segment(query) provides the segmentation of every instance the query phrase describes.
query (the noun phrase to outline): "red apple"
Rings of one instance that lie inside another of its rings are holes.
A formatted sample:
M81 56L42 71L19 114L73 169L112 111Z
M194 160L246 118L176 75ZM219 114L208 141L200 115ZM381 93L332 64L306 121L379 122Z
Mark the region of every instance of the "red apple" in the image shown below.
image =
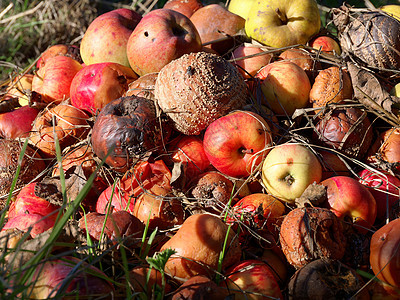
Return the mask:
M278 283L273 272L267 264L259 260L246 260L237 263L226 271L227 277L225 281L221 283L222 286L226 286L230 293L234 294L234 299L260 299L264 298L283 299L283 297Z
M9 219L8 220L2 229L2 231L9 229L17 229L26 232L30 231L30 235L33 239L39 234L44 232L53 227L55 223L53 219L45 217L41 215L33 213L34 214L19 214Z
M250 175L261 163L272 144L272 137L270 128L267 123L262 117L255 113L247 111L234 111L225 116L219 118L210 124L206 129L203 140L204 150L209 160L214 167L221 172L226 175L234 177L245 177Z
M98 268L80 259L71 256L63 256L62 258L56 259L47 259L41 262L37 267L32 279L32 281L29 285L28 291L31 299L41 299L58 298L62 295L64 296L60 298L80 298L92 299L96 298L111 299L115 291L110 279Z
M61 55L64 56L68 56L76 60L81 63L82 63L82 58L81 60L80 54L79 47L74 45L64 44L56 44L58 45L53 45L46 49L41 55L36 64L36 66L38 69L42 68L46 64L47 60L53 57Z
M23 138L28 137L30 132L32 128L32 124L39 112L39 110L35 108L27 106L24 106L10 112L0 114L0 135L2 138L9 139Z
M341 50L339 45L337 41L331 37L327 36L318 36L310 41L310 46L315 49L332 54L340 55L341 54Z
M366 233L371 226L374 224L377 213L375 200L369 189L352 177L344 176L334 176L322 181L321 184L327 187L327 207L334 212L336 216L342 219L349 216L353 221L355 228L361 233Z
M192 14L200 8L204 6L200 0L168 0L165 4L163 8L168 9L170 9L178 12L184 15L189 18L190 18Z
M364 169L358 173L360 178L359 181L364 185L370 188L369 190L374 197L376 201L377 211L377 219L382 220L387 216L388 216L392 206L397 202L399 202L399 198L400 180L396 177L385 171L374 172L374 171Z
M32 91L36 92L41 95L43 101L47 103L53 102L58 103L70 97L70 89L71 83L75 75L82 69L82 65L74 59L66 56L56 56L47 60L45 66L39 69L35 75L32 82Z
M261 88L265 98L263 102L273 110L276 114L287 115L291 116L297 108L305 108L309 102L309 95L311 88L311 84L309 78L304 70L295 63L288 61L277 61L264 66L256 75L256 77L262 79Z
M171 160L175 163L180 163L184 165L185 169L185 174L188 180L192 179L204 171L210 166L210 162L204 150L203 143L202 139L198 136L192 136L182 135L177 141L170 144L168 148L168 152L170 153Z
M341 175L342 176L351 176L351 172L348 165L345 164L346 160L339 155L341 154L337 154L332 151L320 149L318 149L318 154L320 155L321 159L321 164L323 168L322 176L322 180L329 178L329 177Z
M57 217L59 207L51 203L47 200L35 194L35 189L41 184L37 182L32 182L23 187L18 194L15 201L11 205L8 212L8 217L12 218L18 215L25 214L37 214L55 221Z
M127 46L127 54L130 65L135 72L141 76L148 73L157 72L163 67L171 61L191 52L199 52L202 48L201 40L197 30L190 19L178 12L168 9L156 9L145 15L136 27L129 38Z
M254 76L260 69L270 63L272 56L271 54L267 54L259 55L265 51L261 48L256 46L246 45L242 45L235 49L232 54L232 59L234 64L238 69L244 78L250 78ZM252 56L256 54L258 56Z
M269 193L279 198L284 201L291 202L302 195L305 189L314 182L319 183L322 176L322 166L318 159L312 150L301 144L293 143L287 143L285 144L281 144L271 150L267 155L263 163L262 172L262 180Z
M87 65L105 62L112 62L121 64L129 68L129 63L126 49L128 40L132 32L142 18L141 15L133 10L125 8L120 8L103 14L97 17L88 27L82 39L80 46L80 50L83 62Z
M129 68L118 63L109 62L99 63L89 65L80 70L72 80L70 90L71 104L76 107L94 114L98 110L100 110L108 103L115 99L122 97L129 88L129 84L138 78L136 74Z

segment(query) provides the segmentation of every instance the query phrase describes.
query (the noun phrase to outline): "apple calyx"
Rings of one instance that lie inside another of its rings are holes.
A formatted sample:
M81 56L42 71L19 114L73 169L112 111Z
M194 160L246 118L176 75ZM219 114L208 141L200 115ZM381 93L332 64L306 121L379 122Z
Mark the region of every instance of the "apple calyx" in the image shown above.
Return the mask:
M289 174L285 176L283 180L284 181L290 186L295 182L295 178L290 174Z
M254 152L254 150L252 149L247 149L243 147L240 147L238 150L239 153L243 156L247 154L253 154Z
M288 22L288 20L285 14L283 14L279 8L276 8L275 11L279 19L281 20L282 24L282 25L286 25Z

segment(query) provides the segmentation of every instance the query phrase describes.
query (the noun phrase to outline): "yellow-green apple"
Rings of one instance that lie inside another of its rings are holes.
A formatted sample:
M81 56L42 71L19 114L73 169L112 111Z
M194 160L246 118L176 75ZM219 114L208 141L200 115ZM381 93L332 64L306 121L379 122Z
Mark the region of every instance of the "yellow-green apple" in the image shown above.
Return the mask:
M377 214L376 218L381 221L385 219L389 214L393 205L397 202L397 204L400 200L399 192L400 190L400 181L397 177L393 175L388 172L381 170L378 172L366 169L364 169L357 173L359 177L359 182L370 188L369 190L374 197L376 201L377 210Z
M209 4L199 9L191 16L190 20L192 21L199 33L202 43L208 48L215 51L221 55L223 55L230 51L238 42L236 41L235 36L241 31L243 31L245 24L245 19L231 12L226 8L217 4Z
M317 36L317 37L312 39L309 43L310 46L315 49L318 50L332 54L340 55L341 53L341 49L337 41L331 37L322 35L321 36Z
M269 193L284 201L293 202L296 198L300 197L306 188L314 182L319 183L322 176L322 166L315 154L309 148L304 145L296 143L285 143L277 146L268 153L263 163L262 170L262 180Z
M153 72L158 72L167 64L173 60L192 52L199 52L202 48L201 40L197 30L189 18L178 12L168 9L156 9L145 15L136 27L129 38L127 45L127 55L131 67L135 72L141 76Z
M393 17L399 20L400 20L400 5L392 4L387 4L389 5L385 5L381 7L380 8L380 9Z
M246 34L250 37L265 45L279 48L299 44L306 44L312 36L319 32L321 24L319 9L315 0L265 0L261 1L255 1L250 10L247 17L245 27Z
M272 58L272 54L264 53L266 54L260 55L266 51L261 48L256 46L252 46L251 44L244 44L235 49L232 54L232 61L244 78L250 78L256 75L257 72L263 67L270 63Z
M17 75L6 88L6 94L1 96L0 100L6 100L12 98L18 98L19 105L21 106L25 106L29 104L30 100L30 94L32 90L32 83L34 75L29 73L18 75Z
M251 8L251 7L255 1L256 0L245 0L247 1L239 0L232 0L229 2L228 9L229 11L240 16L246 20Z
M288 61L276 61L265 66L255 75L262 80L261 89L265 98L264 101L276 114L286 115L291 116L297 108L305 108L309 103L309 95L311 88L311 84L309 78L304 70L295 63Z
M168 0L163 7L163 8L168 9L170 9L178 12L190 18L192 14L200 8L204 6L202 2L199 0Z
M133 30L141 20L142 16L133 10L125 8L120 8L104 13L91 22L89 26L85 32L80 45L80 51L83 62L87 65L104 62L114 62L129 67L129 63L126 49L128 40Z
M227 277L226 280L221 283L222 286L226 286L229 292L234 295L234 299L260 299L264 298L280 299L284 299L277 281L273 272L267 264L260 260L245 260L237 263L225 272Z
M80 55L80 51L79 47L75 45L65 44L57 44L51 46L44 51L40 56L35 66L39 69L43 67L46 63L48 59L52 57L61 55L64 56L68 56L76 60L81 63L83 63L83 62Z
M7 139L12 139L28 137L30 132L32 128L32 123L35 119L39 112L40 111L36 108L27 105L12 111L0 114L0 137Z
M74 77L83 67L78 61L67 56L56 56L47 60L46 64L41 68L38 71L35 75L32 82L32 91L33 91L41 95L42 101L46 103L55 102L57 104L70 97L70 89L71 83Z
M129 84L138 78L131 68L122 65L118 63L108 62L103 63L97 63L86 66L77 73L71 83L70 92L71 104L76 107L91 113L95 113L97 110L101 110L105 105L115 99L122 97L129 87Z
M348 176L334 176L322 181L321 184L327 187L327 201L326 206L338 217L342 219L349 218L352 220L355 227L360 233L367 233L369 228L371 228L375 221L377 212L375 199L367 187L362 184L357 180Z
M219 118L210 124L206 129L203 140L204 151L212 165L223 174L234 177L247 177L261 164L272 143L272 136L270 128L265 120L257 114L252 112L238 110Z

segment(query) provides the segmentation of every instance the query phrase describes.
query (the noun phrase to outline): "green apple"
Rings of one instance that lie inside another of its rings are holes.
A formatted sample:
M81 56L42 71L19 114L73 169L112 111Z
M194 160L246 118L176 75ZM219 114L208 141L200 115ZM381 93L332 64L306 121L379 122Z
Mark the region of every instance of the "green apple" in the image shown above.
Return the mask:
M315 0L256 0L252 6L246 19L245 28L246 34L250 37L265 45L279 48L297 44L306 44L309 39L314 35L319 32L321 24L319 9Z
M383 11L397 19L400 20L400 5L397 5L394 4L390 5L385 5L380 8Z
M235 14L240 16L245 19L247 19L248 14L255 0L232 0L229 2L228 9L229 11Z
M301 144L293 143L287 143L279 145L271 150L267 155L263 163L262 170L262 180L269 193L278 198L284 201L292 203L296 198L300 197L307 187L314 182L319 183L322 177L322 167L316 155L307 147Z

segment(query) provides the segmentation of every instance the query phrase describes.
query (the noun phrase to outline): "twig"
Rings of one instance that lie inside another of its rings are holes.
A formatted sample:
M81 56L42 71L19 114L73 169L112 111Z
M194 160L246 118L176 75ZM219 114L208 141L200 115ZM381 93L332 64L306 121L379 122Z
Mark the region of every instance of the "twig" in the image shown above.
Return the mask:
M0 19L11 9L14 5L15 4L11 3L0 13Z
M24 16L31 14L38 10L42 5L43 7L44 1L40 1L38 5L33 8L15 15L9 17L3 20L0 20L0 24L4 24L9 22L15 19L17 19Z

